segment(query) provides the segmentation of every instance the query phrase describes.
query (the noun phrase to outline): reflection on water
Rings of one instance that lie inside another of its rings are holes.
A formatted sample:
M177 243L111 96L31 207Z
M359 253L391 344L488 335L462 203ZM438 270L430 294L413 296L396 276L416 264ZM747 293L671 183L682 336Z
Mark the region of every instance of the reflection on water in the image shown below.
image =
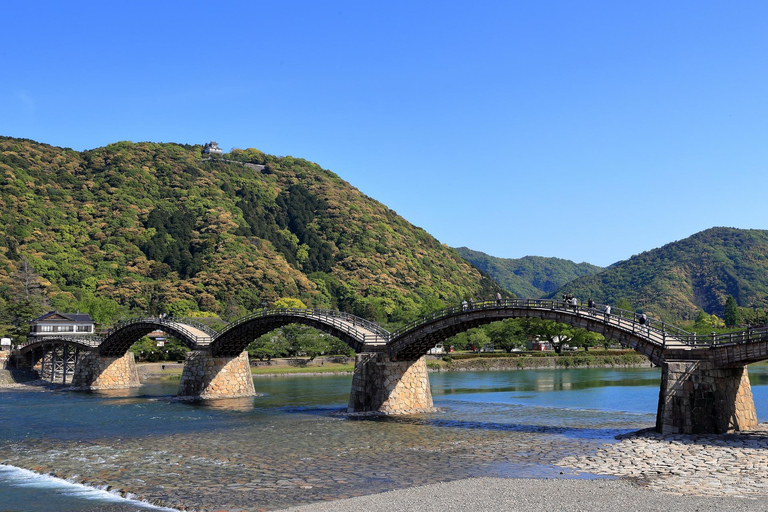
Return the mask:
M431 374L430 378L435 404L441 412L401 418L350 419L344 414L352 377L336 376L255 379L255 387L263 396L244 399L186 402L173 399L178 382L155 382L138 389L115 392L0 391L0 462L132 492L143 498L172 507L267 509L474 476L525 477L579 477L556 466L558 460L567 455L584 453L622 433L654 425L660 373L659 369L584 369ZM39 495L39 508L31 508L18 487L0 476L0 489L5 507L16 499L17 509L48 511L56 499ZM767 410L768 366L750 369L759 419L764 420Z

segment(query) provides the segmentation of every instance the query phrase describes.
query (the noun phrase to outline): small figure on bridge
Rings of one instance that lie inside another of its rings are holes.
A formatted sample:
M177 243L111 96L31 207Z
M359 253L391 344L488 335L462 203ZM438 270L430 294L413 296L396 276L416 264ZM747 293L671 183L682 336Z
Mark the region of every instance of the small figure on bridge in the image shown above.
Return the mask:
M610 317L611 313L611 307L610 305L606 305L604 311L606 318L606 319Z
M647 321L647 317L645 313L642 313L639 318L639 321L640 325L645 325Z
M590 297L588 300L588 307L591 311L594 307L594 302Z
M467 309L467 301L463 299L461 303L462 311L466 311Z
M468 302L468 305L470 310L474 308L474 305L473 300L471 297Z
M572 297L570 301L571 306L574 312L577 312L578 308L578 302L576 298L574 297Z
M497 292L496 295L496 300L497 306L501 306L502 301L502 297L500 292Z

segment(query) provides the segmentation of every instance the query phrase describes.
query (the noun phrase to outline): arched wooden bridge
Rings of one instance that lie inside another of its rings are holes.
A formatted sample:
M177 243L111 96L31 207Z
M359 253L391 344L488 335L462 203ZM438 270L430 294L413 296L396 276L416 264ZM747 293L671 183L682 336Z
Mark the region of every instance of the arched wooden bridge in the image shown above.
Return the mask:
M189 359L184 369L195 364L186 381L183 375L180 394L191 396L235 396L250 393L246 386L233 393L211 393L211 388L220 371L212 361L228 361L241 358L246 347L256 338L281 326L293 323L308 325L333 335L345 342L358 354L350 409L356 411L400 412L397 406L388 407L387 403L403 401L391 397L412 366L437 344L459 333L480 325L511 318L537 318L559 322L599 333L639 352L664 369L657 427L661 430L702 430L690 425L707 423L703 416L717 417L716 425L701 427L709 431L723 431L746 428L751 419L743 420L740 415L754 416L754 411L739 412L739 400L752 401L745 365L768 358L768 329L757 329L735 334L699 336L664 322L649 318L642 325L638 314L614 308L608 315L603 305L574 306L559 300L533 299L504 299L464 303L429 314L393 332L389 332L374 322L339 311L319 309L265 309L235 321L218 331L187 319L159 318L138 318L121 322L102 337L79 337L59 336L33 340L16 350L20 359L33 364L45 353L45 346L60 345L91 352L94 357L118 359L126 356L131 345L150 332L160 330L178 339L194 352L208 355ZM714 414L694 404L705 394L730 412ZM91 363L85 387L102 377L104 363ZM422 403L405 411L430 409L432 394L415 400ZM384 390L378 379L394 384L392 389ZM423 375L417 378L421 387L427 375L424 366ZM192 374L210 374L201 381ZM251 375L241 368L241 375Z

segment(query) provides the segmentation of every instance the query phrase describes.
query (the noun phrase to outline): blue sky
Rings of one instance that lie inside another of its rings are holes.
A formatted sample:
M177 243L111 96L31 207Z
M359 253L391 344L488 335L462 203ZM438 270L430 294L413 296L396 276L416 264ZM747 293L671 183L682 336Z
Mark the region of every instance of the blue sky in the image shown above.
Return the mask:
M499 257L552 256L606 265L714 226L767 229L768 212L764 192L768 183L768 3L687 1L599 2L594 1L376 2L186 2L36 2L4 2L0 49L0 133L84 151L120 140L191 143L217 140L224 149L254 147L271 154L290 155L317 162L451 246L467 246Z

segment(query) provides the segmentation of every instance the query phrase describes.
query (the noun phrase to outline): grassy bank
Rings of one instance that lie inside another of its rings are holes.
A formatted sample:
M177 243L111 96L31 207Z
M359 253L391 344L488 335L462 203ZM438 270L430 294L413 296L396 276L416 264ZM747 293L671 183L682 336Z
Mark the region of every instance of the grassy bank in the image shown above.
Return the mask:
M625 367L630 366L646 366L651 364L647 358L633 351L596 351L592 352L582 352L557 355L551 353L547 354L461 354L457 356L447 356L441 360L429 361L427 364L429 369L439 371L468 371L533 369L540 368Z
M318 364L299 366L280 365L268 366L251 367L251 373L256 376L261 375L305 374L326 373L351 373L354 369L354 363L340 364L342 363L326 363L322 365Z
M452 354L440 359L426 361L428 368L433 371L483 371L552 368L615 367L650 365L646 358L633 351L593 351L558 355L551 353L514 353ZM301 374L328 374L351 373L355 370L353 361L343 362L321 362L315 361L305 364L295 364L297 360L291 360L291 365L282 360L275 360L273 364L251 367L251 373L255 376L267 376ZM155 363L139 373L151 379L180 380L183 365L171 364L162 365Z

